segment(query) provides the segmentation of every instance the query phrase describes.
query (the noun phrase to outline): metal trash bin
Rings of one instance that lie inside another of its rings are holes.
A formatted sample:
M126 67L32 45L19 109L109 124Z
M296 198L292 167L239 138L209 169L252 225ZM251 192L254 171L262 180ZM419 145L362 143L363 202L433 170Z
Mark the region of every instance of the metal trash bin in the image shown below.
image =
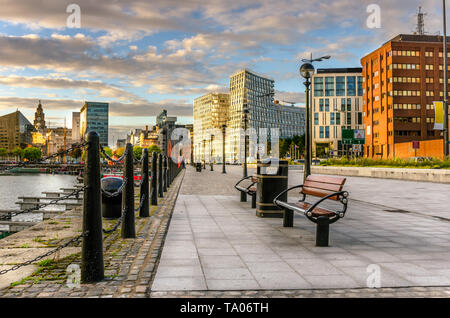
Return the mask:
M122 178L116 177L106 177L101 179L102 199L102 216L106 218L110 218L112 219L121 217L122 209L122 189L120 192L116 192L122 187L123 182ZM109 196L109 193L114 194Z
M280 160L272 158L267 158L258 163L257 168L257 182L256 205L256 215L259 217L266 217L283 218L283 210L281 210L273 204L274 198L280 193L288 188L288 167L289 169L288 161L284 160ZM279 199L283 200L287 200L287 194L286 194Z
M201 172L202 170L202 163L198 162L200 163L196 163L196 170L197 172Z

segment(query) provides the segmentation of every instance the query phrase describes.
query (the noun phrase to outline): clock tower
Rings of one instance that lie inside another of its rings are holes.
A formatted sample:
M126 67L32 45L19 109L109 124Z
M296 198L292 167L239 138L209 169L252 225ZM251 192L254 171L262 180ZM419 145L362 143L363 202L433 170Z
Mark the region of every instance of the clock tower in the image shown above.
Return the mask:
M37 109L35 113L34 126L37 131L44 131L46 130L45 117L41 103L41 101L40 100Z

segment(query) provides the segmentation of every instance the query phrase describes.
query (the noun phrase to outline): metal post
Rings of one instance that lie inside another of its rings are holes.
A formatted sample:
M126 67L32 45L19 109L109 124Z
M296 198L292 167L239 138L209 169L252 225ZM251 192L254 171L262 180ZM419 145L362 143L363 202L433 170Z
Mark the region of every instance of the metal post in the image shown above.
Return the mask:
M168 184L167 179L168 181L167 169L168 171L168 160L167 156L164 156L163 165L163 191L166 192L167 192Z
M294 219L293 215L293 211L288 209L286 209L284 210L283 221L283 227L293 227L293 219Z
M124 210L126 214L122 222L121 238L135 238L135 226L134 197L134 158L133 147L131 143L128 143L126 146L127 156L126 154L124 165L124 179L126 178L127 181L122 193L122 210Z
M104 276L103 249L102 223L101 206L100 166L99 141L99 136L96 132L92 131L87 134L85 139L88 143L86 153L84 179L84 185L85 187L83 199L83 224L82 229L83 233L87 233L82 240L81 280L83 283L95 282L103 280Z
M157 153L153 151L152 156L152 163L151 168L152 166L151 179L151 205L155 206L159 204L157 198L158 194L157 183Z
M223 157L222 160L222 173L225 174L226 172L226 154L225 150L226 136L226 125L223 125L222 128L223 139L222 152Z
M163 196L163 179L162 172L163 158L161 152L158 157L158 193L160 198L164 197Z
M149 217L149 174L148 153L148 149L144 148L142 152L142 166L140 196L140 200L144 200L142 206L140 210L140 217Z
M311 133L310 116L311 118L310 109L310 86L311 82L310 82L309 78L306 78L306 82L304 83L306 87L306 120L305 143L305 147L306 151L305 156L305 162L304 181L311 173L311 152L312 148L311 141Z
M443 26L444 30L443 49L444 71L444 128L444 157L447 157L449 154L449 140L448 109L448 71L447 52L446 17L446 5L445 0L443 0Z
M210 165L210 171L213 171L213 165L212 154L213 150L212 143L212 139L213 135L211 135L210 138L210 157L209 155L210 159L209 157Z

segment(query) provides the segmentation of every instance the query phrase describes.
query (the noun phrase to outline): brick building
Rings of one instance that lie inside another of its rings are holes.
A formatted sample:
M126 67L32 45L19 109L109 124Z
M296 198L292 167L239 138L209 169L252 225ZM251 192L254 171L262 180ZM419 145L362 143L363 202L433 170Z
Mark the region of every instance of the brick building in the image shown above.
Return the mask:
M442 36L422 35L407 35L401 34L388 41L379 48L361 59L363 80L363 104L364 126L366 131L364 152L366 157L375 158L385 158L409 157L399 150L405 147L396 147L395 144L443 139L442 131L433 130L435 113L432 101L443 101L443 40Z

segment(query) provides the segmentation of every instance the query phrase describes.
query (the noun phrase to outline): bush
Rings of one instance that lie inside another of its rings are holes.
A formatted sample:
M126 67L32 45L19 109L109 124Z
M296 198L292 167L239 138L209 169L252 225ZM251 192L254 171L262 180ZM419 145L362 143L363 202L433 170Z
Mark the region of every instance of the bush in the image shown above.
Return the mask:
M331 158L325 161L321 161L321 165L328 166L345 166L368 167L380 167L419 168L450 169L450 158L446 158L445 160L442 160L434 158L425 159L420 161L412 159L402 159L398 158L394 159L382 159L360 158L350 158L352 159L344 157L340 158Z

